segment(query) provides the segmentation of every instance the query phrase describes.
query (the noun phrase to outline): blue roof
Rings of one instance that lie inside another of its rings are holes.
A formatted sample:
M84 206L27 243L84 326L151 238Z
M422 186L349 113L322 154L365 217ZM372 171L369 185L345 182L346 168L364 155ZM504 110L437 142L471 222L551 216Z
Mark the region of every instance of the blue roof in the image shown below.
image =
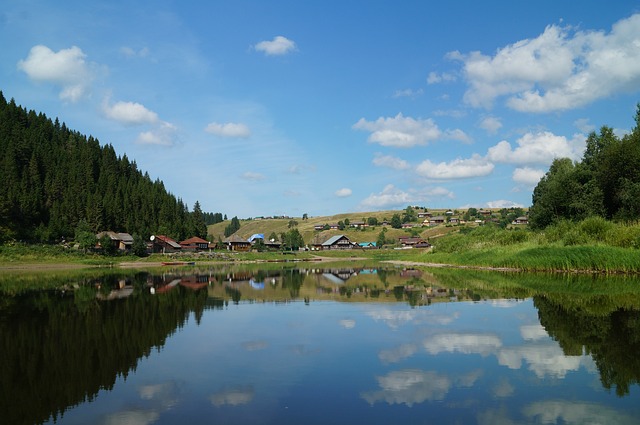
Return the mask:
M250 242L251 242L256 239L263 239L264 241L264 234L258 233L254 234L247 240Z

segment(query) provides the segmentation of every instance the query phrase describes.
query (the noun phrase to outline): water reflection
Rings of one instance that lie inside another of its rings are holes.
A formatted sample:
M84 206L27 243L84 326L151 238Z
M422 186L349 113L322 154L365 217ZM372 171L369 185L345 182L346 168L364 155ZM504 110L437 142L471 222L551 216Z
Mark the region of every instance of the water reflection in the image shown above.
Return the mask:
M48 422L148 424L191 416L195 423L313 423L351 423L355 420L369 423L411 422L428 412L437 423L582 423L592 419L614 423L638 422L640 412L634 401L640 376L640 298L636 282L622 279L598 281L591 278L559 277L360 267L259 269L242 265L211 268L166 269L161 272L108 273L61 281L58 290L24 291L0 297L0 415L6 423L27 424ZM321 403L313 394L322 394Z

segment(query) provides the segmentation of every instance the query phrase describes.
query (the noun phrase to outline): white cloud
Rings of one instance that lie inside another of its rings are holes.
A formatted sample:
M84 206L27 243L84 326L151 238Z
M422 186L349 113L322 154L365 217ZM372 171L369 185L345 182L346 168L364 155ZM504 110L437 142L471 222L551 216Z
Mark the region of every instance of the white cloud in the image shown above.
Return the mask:
M204 131L220 137L231 138L247 138L251 136L251 132L248 126L244 124L240 123L219 123L213 122L208 124Z
M499 118L491 116L487 116L482 119L479 126L490 134L496 134L499 129L503 126Z
M455 75L447 73L443 73L439 74L435 72L430 72L427 78L427 82L429 85L444 82L451 82L456 80L456 79Z
M62 87L59 97L66 101L75 102L85 96L94 77L89 65L85 61L86 56L79 47L75 46L55 52L43 45L37 45L32 47L27 58L19 61L17 65L18 69L24 71L31 80L42 82L52 83Z
M453 51L447 57L463 61L463 71L469 87L464 96L465 102L475 107L491 107L496 98L507 96L506 104L513 109L524 112L548 112L576 108L617 93L638 91L640 88L640 13L616 22L608 34L603 31L575 31L571 28L554 25L547 26L542 34L535 38L523 40L499 49L493 57L476 52L465 55Z
M352 190L348 188L341 188L335 192L335 196L340 197L348 197L352 195Z
M548 339L549 337L547 332L544 327L540 324L535 324L533 325L524 325L520 327L520 334L524 340L531 340L533 341L543 339Z
M637 418L632 417L628 414L622 413L607 406L600 404L588 402L556 400L549 400L531 403L522 409L524 416L537 423L552 424L558 423L573 424L616 424L620 425L633 424L637 423Z
M456 159L448 163L444 162L438 163L434 163L427 159L417 166L416 172L422 176L432 179L457 179L478 177L488 175L494 170L494 165L485 159L476 154L468 159Z
M138 57L143 58L148 57L148 56L150 52L148 48L144 47L138 50L128 46L124 46L120 48L120 51L124 56L132 58L133 57Z
M372 161L374 165L381 167L386 167L391 168L397 170L405 170L411 167L408 162L399 158L387 155L384 155L377 153Z
M134 102L117 102L110 106L107 100L103 105L103 111L106 117L126 125L152 124L158 122L158 115L141 104Z
M557 136L550 132L540 132L538 133L528 133L524 135L516 141L518 146L514 150L508 141L502 141L488 149L487 158L493 162L517 164L537 164L550 165L555 158L567 157L577 161L582 156L585 146L585 137L581 134L574 135L573 139L568 139L563 136Z
M488 208L501 208L523 208L523 205L512 201L506 200L497 200L493 201L490 201L486 203L485 207Z
M136 141L139 144L149 145L170 146L174 145L176 137L177 128L173 124L166 122L161 122L160 125L153 129L145 132L140 133Z
M527 167L522 168L518 168L514 169L512 176L514 182L524 185L528 187L535 187L540 180L545 174L545 171L540 169L535 169Z
M265 179L266 177L262 174L260 173L247 171L241 175L241 178L245 180L252 181L260 181Z
M361 202L361 206L367 208L374 208L393 207L407 205L413 203L417 200L416 197L409 193L400 190L396 188L391 184L389 184L378 194L372 194Z
M295 50L296 46L295 42L286 38L282 36L276 36L273 40L269 41L261 41L255 45L255 50L264 52L267 56L283 55Z
M500 350L497 357L500 365L506 366L511 369L521 369L523 361L528 364L528 369L535 373L538 378L543 378L546 376L552 376L558 378L564 378L569 371L576 371L583 365L588 364L592 359L587 356L568 356L564 355L562 350L556 343L551 344L528 345L524 346L504 348Z
M448 139L455 140L459 141L466 144L469 144L473 142L472 138L469 136L463 131L459 129L456 129L452 130L447 130L445 133L444 137Z
M375 121L367 121L362 117L353 127L354 129L367 131L371 133L367 140L371 143L377 143L383 146L400 147L407 148L419 145L424 145L441 137L442 133L432 119L416 119L409 117L405 117L400 113L394 117L380 117Z

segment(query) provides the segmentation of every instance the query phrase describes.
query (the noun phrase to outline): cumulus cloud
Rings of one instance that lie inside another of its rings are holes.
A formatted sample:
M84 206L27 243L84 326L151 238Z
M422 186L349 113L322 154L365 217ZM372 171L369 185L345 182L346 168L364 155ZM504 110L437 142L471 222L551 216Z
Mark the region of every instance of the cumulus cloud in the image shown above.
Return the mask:
M362 206L368 208L377 208L401 206L413 203L417 200L416 197L411 194L398 189L393 184L389 184L379 193L370 195L360 203Z
M390 168L397 170L405 170L411 167L408 162L399 158L387 155L384 155L377 153L372 161L374 165L381 167L385 167Z
M119 122L125 125L153 124L159 121L157 114L139 103L133 102L126 102L120 101L110 105L108 101L105 101L103 105L103 111L106 117Z
M477 52L466 54L451 52L447 57L463 61L463 73L469 86L464 96L465 102L475 107L490 107L498 97L507 96L506 105L517 111L539 113L571 109L585 105L597 100L617 93L638 91L640 86L640 13L616 22L609 33L602 31L575 31L572 27L549 25L537 38L522 40L499 49L493 57Z
M29 78L35 81L50 83L61 86L60 99L72 102L76 102L87 94L94 76L91 67L85 60L86 56L80 48L76 46L55 52L43 44L32 47L27 58L19 61L17 65L18 69L26 73Z
M446 162L434 163L427 159L417 166L416 171L421 176L432 179L458 179L478 177L489 175L494 170L494 164L476 154L468 159L456 159L448 163Z
M586 134L591 133L591 132L596 130L596 126L590 123L588 119L584 118L581 118L574 121L574 126L579 129L582 133Z
M220 137L231 138L247 138L251 136L251 132L248 126L242 123L221 123L213 122L208 124L204 131Z
M377 143L384 146L409 148L418 145L424 145L441 137L442 133L433 120L429 119L416 119L409 117L405 117L400 113L394 117L380 117L375 121L368 121L363 118L353 125L353 129L367 131L371 133L368 138L369 143Z
M558 136L550 132L539 132L537 133L528 133L524 135L516 141L517 146L514 150L509 142L503 140L494 146L488 149L487 158L491 161L500 163L523 164L535 164L550 165L555 158L567 157L576 160L580 159L585 148L586 138L581 134L574 135L573 139L568 139L563 136Z
M524 185L528 187L535 187L540 180L545 174L545 171L541 169L535 169L527 167L522 168L517 168L513 170L512 178L516 183Z
M533 325L524 325L520 327L520 331L521 335L524 340L531 340L533 341L543 339L548 339L548 334L544 327L540 324L535 324Z
M293 41L286 38L282 36L276 36L273 40L269 41L261 41L255 45L255 49L264 53L269 56L284 55L296 49L296 45Z
M155 129L140 133L135 143L146 145L173 146L175 144L177 129L173 124L166 122L161 122Z
M497 200L493 201L490 201L486 203L485 207L488 208L492 209L513 208L521 208L525 207L521 204L512 201L506 200Z
M482 119L479 126L490 134L496 134L499 129L503 126L499 118L491 116L487 116Z
M342 188L333 193L338 197L348 197L352 195L352 190L348 188Z

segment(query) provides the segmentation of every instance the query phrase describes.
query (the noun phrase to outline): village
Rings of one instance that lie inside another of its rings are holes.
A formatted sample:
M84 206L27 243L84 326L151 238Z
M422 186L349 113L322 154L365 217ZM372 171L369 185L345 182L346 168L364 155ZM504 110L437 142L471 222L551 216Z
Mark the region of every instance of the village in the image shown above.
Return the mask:
M273 237L265 238L265 233L254 233L246 239L236 232L215 242L196 236L180 241L175 240L166 235L152 235L146 243L147 254L157 253L164 254L209 252L223 250L233 252L268 251L280 251L283 247L282 242ZM401 223L399 227L409 233L396 237L390 246L396 249L430 248L431 244L428 237L420 237L419 230L443 226L451 227L484 225L488 222L497 222L495 211L485 209L477 210L469 221L455 210L447 210L435 215L425 209L416 213L417 220ZM314 224L313 228L314 234L310 241L304 243L298 250L305 251L322 251L358 249L363 250L384 248L376 241L369 240L357 241L343 233L335 233L346 229L366 231L369 227L375 227L365 220L346 221L346 222ZM126 253L131 251L135 239L127 232L102 231L96 235L97 241L104 241L106 235L117 252ZM528 224L527 215L522 215L513 219L510 225L519 226ZM283 218L280 217L258 217L250 221L256 223ZM384 220L375 224L385 230L393 225L390 221ZM97 249L102 249L98 242ZM363 233L363 238L368 234Z

